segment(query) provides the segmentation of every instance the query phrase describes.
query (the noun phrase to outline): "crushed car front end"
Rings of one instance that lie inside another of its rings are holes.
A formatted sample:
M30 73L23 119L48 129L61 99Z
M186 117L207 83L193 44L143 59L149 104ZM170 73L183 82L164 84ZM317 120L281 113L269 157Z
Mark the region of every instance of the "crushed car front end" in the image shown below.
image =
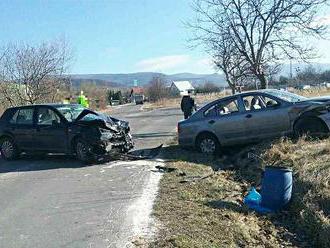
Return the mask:
M81 119L75 122L74 126L75 125L78 131L78 135L87 143L88 147L90 153L96 155L104 155L108 153L125 153L132 149L134 145L128 122L117 120L116 122L112 121L110 122L103 118L98 119L88 120Z
M330 99L325 100L321 101L316 98L314 99L310 99L307 101L299 102L293 105L293 106L289 112L290 119L292 120L293 133L298 127L306 132L304 133L309 133L313 136L319 137L328 136L330 128Z
M71 153L80 154L83 158L93 157L94 155L99 156L105 155L111 153L126 153L134 147L132 136L130 132L130 127L128 122L114 118L111 116L100 113L84 108L79 105L60 105L56 107L57 111L65 118L69 126L68 130L70 147Z
M101 153L112 152L126 153L134 147L134 145L128 122L123 121L119 120L115 125L108 129L100 127L98 129L100 133L99 140L97 143L95 147L98 148L102 147L101 148Z

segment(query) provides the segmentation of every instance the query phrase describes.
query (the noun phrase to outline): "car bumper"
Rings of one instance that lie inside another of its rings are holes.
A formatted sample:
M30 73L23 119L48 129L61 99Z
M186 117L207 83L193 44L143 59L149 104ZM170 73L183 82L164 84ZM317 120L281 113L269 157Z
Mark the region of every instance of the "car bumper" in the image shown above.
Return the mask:
M132 139L131 133L127 133L125 137L121 137L117 139L103 140L95 142L91 145L91 152L100 155L107 153L114 152L126 152L130 150L134 147L134 143Z
M179 146L186 147L193 147L195 146L194 142L192 138L186 138L180 137L179 136L178 141Z

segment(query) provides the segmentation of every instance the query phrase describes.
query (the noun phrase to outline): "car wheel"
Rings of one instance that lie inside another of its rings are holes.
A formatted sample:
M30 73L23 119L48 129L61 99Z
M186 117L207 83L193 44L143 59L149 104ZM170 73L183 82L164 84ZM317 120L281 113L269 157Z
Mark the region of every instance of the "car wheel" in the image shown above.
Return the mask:
M197 141L197 147L199 151L205 154L215 154L219 152L220 148L219 142L218 142L217 138L210 134L204 134L200 136Z
M326 136L329 132L329 130L325 124L320 120L316 118L306 118L304 119L298 120L294 128L294 135L297 139L298 138L305 135L310 136L308 137L318 138Z
M75 144L75 150L77 159L85 163L89 163L93 161L93 157L90 151L90 148L88 144L82 140L80 139L78 139Z
M9 138L5 138L0 141L0 149L2 158L6 160L13 160L19 157L19 151L13 140L14 139Z

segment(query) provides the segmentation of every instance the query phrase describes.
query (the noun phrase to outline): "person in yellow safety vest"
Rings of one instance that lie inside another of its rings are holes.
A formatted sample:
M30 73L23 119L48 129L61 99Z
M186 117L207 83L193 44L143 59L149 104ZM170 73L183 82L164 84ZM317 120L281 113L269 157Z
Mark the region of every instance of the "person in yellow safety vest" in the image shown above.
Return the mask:
M81 92L77 99L78 104L79 104L86 108L89 108L89 101L87 97L83 94L83 91L81 91Z
M89 99L87 95L85 97L85 107L88 108L89 108Z

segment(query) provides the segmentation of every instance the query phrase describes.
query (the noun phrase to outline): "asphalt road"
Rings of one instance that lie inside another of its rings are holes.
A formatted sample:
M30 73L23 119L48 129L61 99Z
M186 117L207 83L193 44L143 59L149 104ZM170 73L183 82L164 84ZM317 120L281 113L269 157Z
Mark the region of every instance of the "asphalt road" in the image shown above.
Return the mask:
M63 156L49 156L42 159L34 157L27 157L11 162L0 160L0 247L31 247L35 248L56 247L126 247L134 237L149 231L150 220L147 216L150 212L155 195L159 176L152 169L156 162L145 161L127 162L113 162L83 167L80 163L71 158ZM150 111L142 111L140 106L130 105L116 108L112 113L113 116L130 121L132 131L136 144L136 149L142 149L159 145L175 135L176 124L182 117L179 109L162 109Z

